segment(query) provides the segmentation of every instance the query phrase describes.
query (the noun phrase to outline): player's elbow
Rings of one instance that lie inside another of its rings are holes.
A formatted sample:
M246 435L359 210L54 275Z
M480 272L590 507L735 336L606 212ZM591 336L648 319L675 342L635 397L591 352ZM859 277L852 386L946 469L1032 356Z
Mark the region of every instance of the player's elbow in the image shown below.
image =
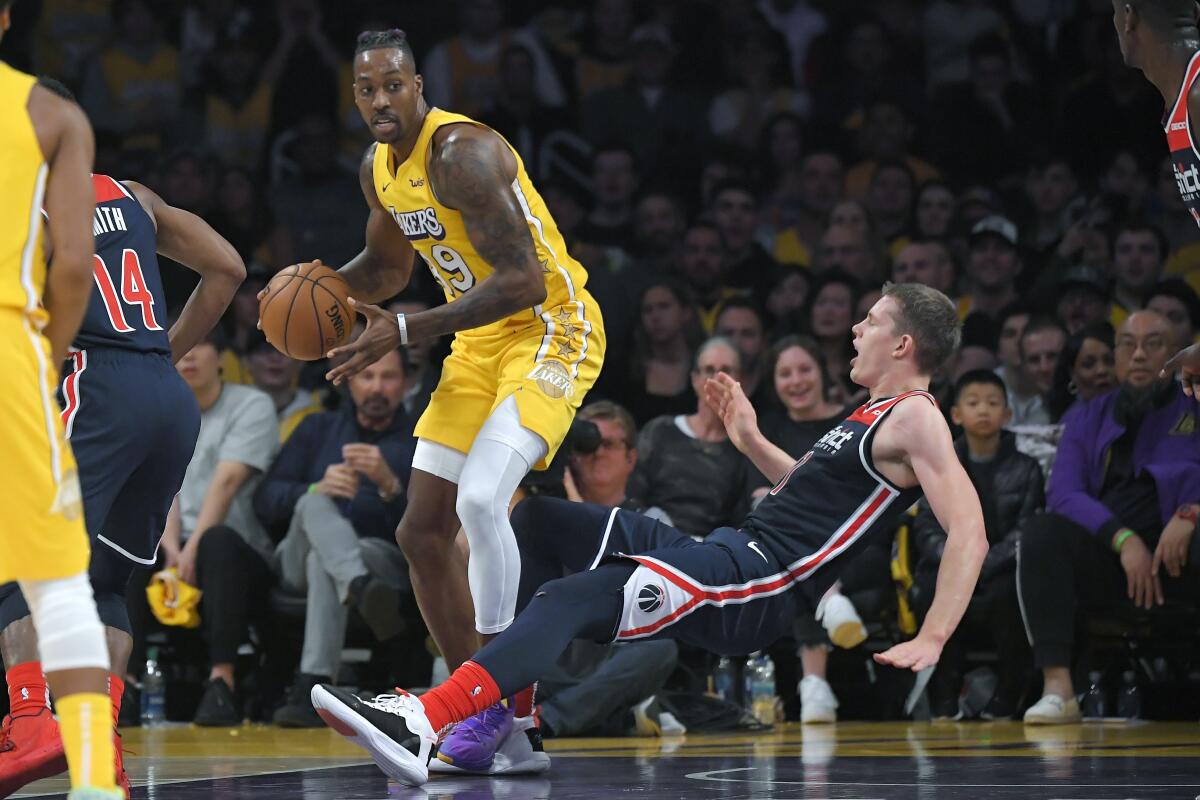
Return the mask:
M539 273L536 277L522 276L520 278L509 281L506 287L506 293L511 300L515 311L539 305L543 303L548 296L545 284Z
M228 281L240 286L247 276L247 271L244 262L238 253L232 249L227 258L223 260L220 269L221 275Z

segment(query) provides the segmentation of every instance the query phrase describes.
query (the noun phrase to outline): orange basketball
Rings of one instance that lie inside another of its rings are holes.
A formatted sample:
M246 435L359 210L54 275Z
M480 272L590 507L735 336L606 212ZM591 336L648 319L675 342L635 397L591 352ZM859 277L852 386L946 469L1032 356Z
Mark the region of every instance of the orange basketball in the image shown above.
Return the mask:
M349 286L336 271L323 265L310 262L289 266L275 275L268 284L260 303L261 328L268 341L281 352L295 359L309 361L321 359L332 349L348 342L353 331L354 315L348 303Z

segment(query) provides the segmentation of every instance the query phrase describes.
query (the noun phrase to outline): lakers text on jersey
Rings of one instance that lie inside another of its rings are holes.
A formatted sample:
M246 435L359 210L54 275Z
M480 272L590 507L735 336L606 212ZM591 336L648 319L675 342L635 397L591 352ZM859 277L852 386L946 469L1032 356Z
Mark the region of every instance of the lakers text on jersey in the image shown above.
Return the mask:
M518 167L512 188L525 217L545 281L546 297L544 303L483 327L457 332L439 384L416 428L416 435L466 453L487 417L508 395L514 395L523 425L547 441L549 452L537 469L544 469L560 445L583 398L600 373L605 343L604 328L598 305L585 289L586 271L567 252L566 245L550 213L529 178L518 154L510 147ZM443 289L447 302L454 302L492 275L493 270L472 245L460 212L442 204L434 193L427 167L430 143L436 130L449 124L480 124L462 115L431 108L409 158L397 164L389 147L377 145L372 166L376 195Z

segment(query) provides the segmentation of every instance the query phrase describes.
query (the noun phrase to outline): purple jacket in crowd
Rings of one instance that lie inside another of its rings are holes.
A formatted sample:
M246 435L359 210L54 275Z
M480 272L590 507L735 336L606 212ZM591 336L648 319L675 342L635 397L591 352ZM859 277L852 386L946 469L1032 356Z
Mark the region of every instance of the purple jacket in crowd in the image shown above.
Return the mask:
M1119 389L1074 405L1063 417L1064 429L1047 489L1047 510L1061 514L1094 534L1113 535L1121 526L1120 522L1098 499L1105 476L1111 446L1126 429L1114 419L1113 410ZM1180 505L1200 502L1200 429L1197 425L1200 406L1176 384L1174 396L1166 406L1151 410L1144 419L1137 434L1132 455L1136 474L1147 471L1155 481L1164 526Z

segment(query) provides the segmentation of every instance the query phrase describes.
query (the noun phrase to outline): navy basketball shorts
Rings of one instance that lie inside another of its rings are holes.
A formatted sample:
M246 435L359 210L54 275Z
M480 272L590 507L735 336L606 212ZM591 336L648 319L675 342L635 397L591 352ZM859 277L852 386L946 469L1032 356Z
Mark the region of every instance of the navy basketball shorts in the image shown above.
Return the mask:
M200 414L194 394L166 356L109 348L93 348L70 353L59 395L65 430L76 458L83 497L86 527L92 540L93 554L102 546L134 564L154 565L156 552L173 499L179 491L199 434Z
M623 607L615 641L670 637L724 655L742 655L765 648L790 631L796 612L792 578L769 551L744 531L721 527L700 542L670 526L631 511L615 509L608 516L602 540L591 567L617 559L632 560L638 565L623 588Z

